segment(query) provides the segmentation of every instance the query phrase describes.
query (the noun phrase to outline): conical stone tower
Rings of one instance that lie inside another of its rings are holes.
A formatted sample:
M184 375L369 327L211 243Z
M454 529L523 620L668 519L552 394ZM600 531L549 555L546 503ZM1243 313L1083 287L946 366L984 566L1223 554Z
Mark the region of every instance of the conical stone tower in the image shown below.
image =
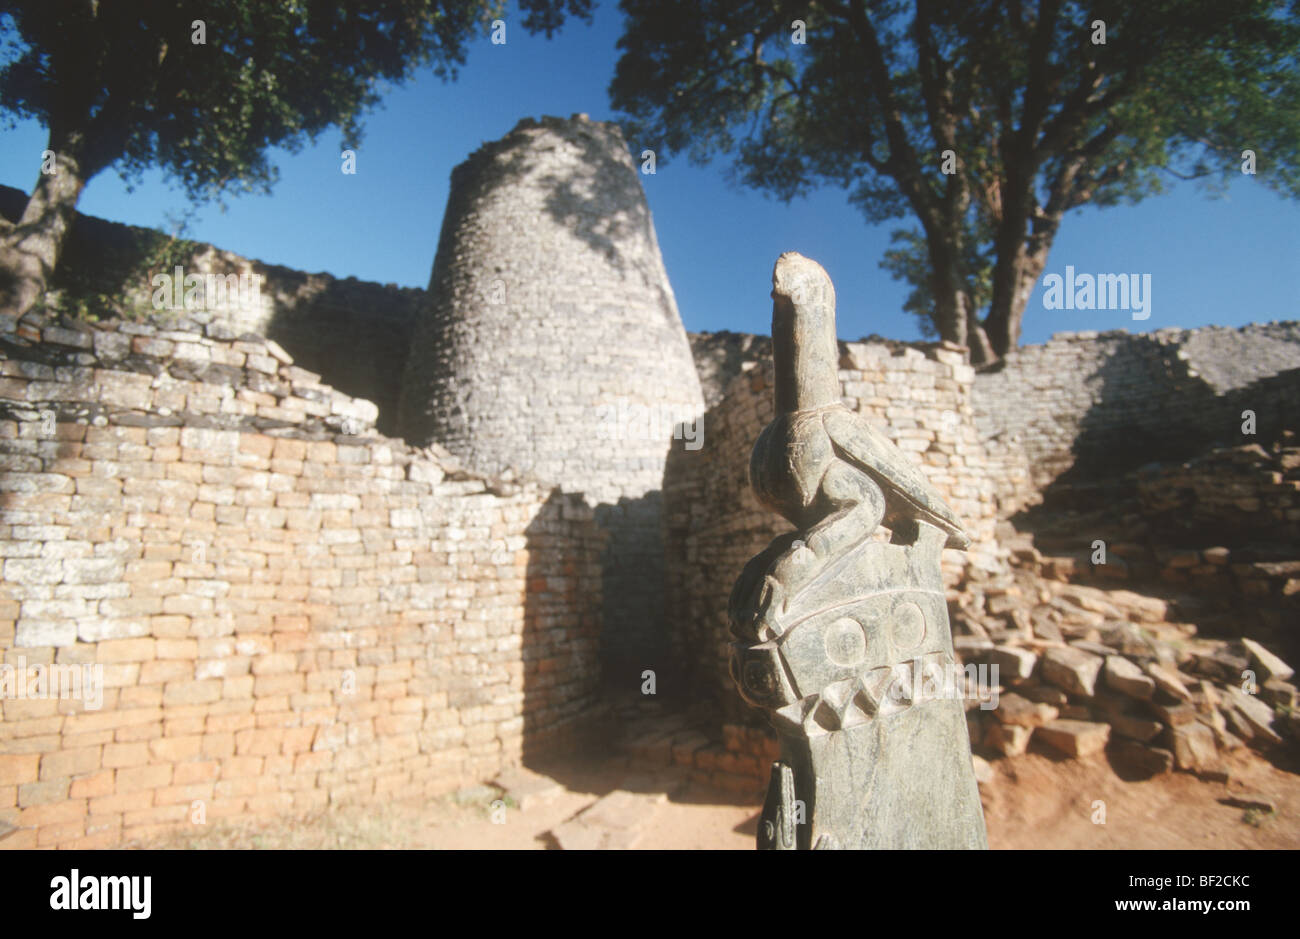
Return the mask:
M503 139L483 146L452 172L451 190L429 287L429 306L416 332L405 370L399 419L403 436L417 445L436 440L473 469L495 474L512 468L586 495L611 535L605 582L607 664L651 667L661 648L662 548L658 497L669 448L698 449L704 403L686 335L667 276L638 174L618 126L580 116L523 120Z

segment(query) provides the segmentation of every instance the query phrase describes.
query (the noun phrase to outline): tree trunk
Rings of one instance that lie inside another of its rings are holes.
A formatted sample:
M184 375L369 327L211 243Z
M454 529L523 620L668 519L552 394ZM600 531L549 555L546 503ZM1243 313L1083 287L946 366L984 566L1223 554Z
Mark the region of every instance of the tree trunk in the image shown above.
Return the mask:
M929 261L931 295L935 304L932 320L941 339L966 346L968 322L963 302L964 291L957 263L957 254L950 240L931 231L929 226L925 226L926 242Z
M48 149L53 152L51 172L45 172L44 164L19 223L0 231L0 311L20 317L41 300L57 264L75 215L75 209L87 178L83 165L84 137L80 132L61 130L51 127Z
M1021 318L1025 302L1017 303L1021 285L1028 221L1021 205L1009 205L995 236L995 260L990 308L984 324L996 355L1001 357L1018 345Z
M942 277L936 275L931 278L934 286L935 309L933 313L933 321L941 339L963 346L967 345L968 318L966 317L960 291L945 288Z
M972 364L984 364L996 360L996 354L985 330L979 321L973 299L964 278L958 261L960 253L948 238L927 238L931 275L931 293L936 303L932 318L940 339L969 348Z
M984 324L994 354L1000 358L1018 347L1024 311L1041 267L1027 278L1029 267L1022 237L1019 244L1005 253L999 248L995 268L992 300Z
M978 319L978 314L970 297L967 295L965 304L968 321L968 340L966 344L970 351L971 363L975 365L986 365L995 362L999 357L984 326Z
M995 355L1000 358L1018 347L1022 329L1023 316L1034 288L1045 267L1060 220L1059 216L1038 214L1035 218L1032 234L1028 232L1028 219L1031 209L1025 209L998 231L992 302L984 324Z

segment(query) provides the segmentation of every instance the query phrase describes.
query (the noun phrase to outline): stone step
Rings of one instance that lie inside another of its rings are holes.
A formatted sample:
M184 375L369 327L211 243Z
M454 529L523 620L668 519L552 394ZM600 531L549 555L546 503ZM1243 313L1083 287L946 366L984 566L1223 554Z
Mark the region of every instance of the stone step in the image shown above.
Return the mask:
M493 785L502 790L505 797L511 800L522 812L551 800L563 792L565 788L554 779L531 771L521 767L514 767L503 771L494 779Z
M619 787L597 800L572 818L548 832L562 850L610 850L635 848L641 830L657 807L688 783L687 776L677 773L637 773L625 777Z

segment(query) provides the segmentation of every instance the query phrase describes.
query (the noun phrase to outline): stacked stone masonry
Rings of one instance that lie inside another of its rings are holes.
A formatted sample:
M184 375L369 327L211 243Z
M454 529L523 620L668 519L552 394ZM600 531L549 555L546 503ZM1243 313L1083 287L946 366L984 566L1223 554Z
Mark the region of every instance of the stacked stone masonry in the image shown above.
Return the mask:
M659 252L654 228L636 170L617 126L580 118L525 120L503 139L484 146L453 172L450 198L429 288L428 303L407 362L400 419L404 435L417 444L436 439L471 467L485 472L526 471L605 503L658 490L676 422L693 421L704 409L689 345Z
M310 273L252 260L208 244L186 242L174 262L186 274L259 277L256 297L229 291L197 299L219 324L214 335L232 338L248 332L274 340L291 354L297 365L328 377L328 385L353 397L374 402L380 408L376 426L387 435L396 435L401 375L425 291ZM146 246L163 236L159 232L77 214L54 284L64 291L88 284L101 293L118 295L123 306L151 312L154 274L174 275L174 267L168 269L149 256ZM20 191L0 185L0 214L12 222L20 217L28 196Z
M678 428L684 422L693 433L703 405L690 348L663 263L640 179L618 126L576 116L522 120L505 138L486 144L453 171L449 198L427 296L406 363L399 420L403 435L416 444L436 440L473 469L493 473L525 473L586 495L596 507L597 522L611 534L604 564L606 605L602 653L615 681L632 682L646 668L662 669L663 555L660 492L669 447L688 445Z
M0 646L6 666L104 666L103 708L5 695L0 733L0 846L111 845L186 822L200 802L206 818L309 811L352 799L423 796L487 778L528 751L575 738L603 719L598 655L620 650L635 670L618 674L623 690L639 684L642 665L657 668L661 695L686 690L708 713L703 722L642 741L655 754L719 785L748 790L773 757L771 735L740 702L728 677L727 593L744 562L786 526L755 503L747 483L748 454L771 413L770 339L733 333L684 334L635 168L615 128L579 117L525 122L457 168L429 292L298 273L198 244L183 261L188 272L262 275L261 300L159 319L84 325L40 316L0 321ZM1293 628L1300 560L1243 543L1258 537L1295 542L1299 463L1287 430L1300 412L1300 323L1065 336L1015 352L1001 369L976 375L957 348L872 339L842 345L843 397L920 463L976 539L970 553L945 552L951 606L969 658L1040 663L1018 682L1015 693L1059 701L1058 719L1116 727L1135 716L1164 723L1166 737L1144 743L1190 765L1172 717L1059 687L1042 663L1055 648L1182 669L1185 684L1252 656L1236 645L1173 655L1124 648L1110 615L1072 606L1115 602L1130 625L1151 626L1145 608L1055 585L1037 598L1015 576L1074 581L1088 562L1021 549L996 525L1049 490L1093 487L1100 472L1122 481L1123 514L1158 532L1177 522L1186 545L1112 543L1112 562L1096 576L1141 576L1140 556L1172 587L1229 583L1233 602L1266 607L1276 631ZM79 216L61 271L119 264L113 247L146 231ZM1232 723L1233 708L1192 701L1221 749L1251 737L1249 704L1225 738L1215 713ZM975 743L997 753L1028 735L980 712L971 719ZM673 424L701 413L701 449L672 438ZM14 218L23 194L0 188L0 212ZM148 302L149 277L134 273L126 291ZM1256 436L1242 435L1242 410L1257 416ZM1294 703L1293 690L1273 685L1274 700Z
M420 451L374 433L375 406L329 389L270 341L252 335L223 340L220 325L112 322L96 328L28 316L0 321L0 553L0 651L7 666L103 666L103 704L5 694L0 729L0 824L17 827L3 846L108 846L187 822L199 807L207 819L314 810L349 800L425 796L490 776L531 749L573 739L600 715L596 695L603 534L580 498L467 473L445 451Z
M998 668L998 697L982 706L973 694L966 704L972 746L989 757L1019 756L1034 742L1059 755L1078 758L1106 749L1112 762L1147 776L1178 769L1227 779L1223 755L1246 746L1264 752L1300 735L1293 670L1267 647L1249 638L1233 641L1199 637L1196 625L1178 621L1178 605L1121 589L1105 589L1055 580L1051 571L1020 551L1015 579L966 598L961 622L967 633L956 637L955 648L968 667Z
M1300 545L1300 447L1289 432L1270 451L1257 444L1215 449L1185 463L1148 467L1135 474L1135 489L1141 502L1144 516L1164 531L1211 532L1237 540L1257 540L1264 537Z
M429 291L307 274L250 260L209 245L184 243L185 256L174 259L186 273L261 276L260 297L200 297L207 327L219 338L252 333L274 339L295 359L342 392L376 402L376 427L420 446L436 439L473 471L541 481L587 497L608 537L602 563L606 603L602 647L607 666L630 680L645 667L662 667L663 554L660 494L665 460L680 422L694 423L704 408L691 352L663 264L640 178L617 126L575 117L526 119L504 138L486 145L455 169ZM72 284L92 283L98 291L121 291L127 305L147 310L153 287L146 249L160 233L79 215L59 272ZM17 219L26 195L0 186L0 214Z
M973 405L982 440L1014 440L1024 451L1032 469L1034 490L1042 490L1073 467L1083 476L1128 471L1148 462L1185 460L1214 445L1232 446L1271 438L1294 423L1300 408L1300 322L1250 324L1239 328L1165 329L1135 336L1124 332L1058 334L1044 345L1023 347L1010 354L1002 367L978 375ZM1243 434L1243 411L1255 413L1254 438Z

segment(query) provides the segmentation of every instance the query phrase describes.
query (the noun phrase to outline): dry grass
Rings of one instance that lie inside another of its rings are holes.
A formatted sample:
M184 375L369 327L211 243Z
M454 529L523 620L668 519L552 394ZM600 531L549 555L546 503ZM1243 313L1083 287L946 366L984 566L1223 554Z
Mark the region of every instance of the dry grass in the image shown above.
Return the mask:
M295 818L276 818L257 821L230 822L222 821L180 829L157 838L125 843L122 847L168 850L244 850L407 849L425 847L425 836L431 826L477 821L487 816L487 807L457 804L449 794L420 804L382 803L331 808Z

